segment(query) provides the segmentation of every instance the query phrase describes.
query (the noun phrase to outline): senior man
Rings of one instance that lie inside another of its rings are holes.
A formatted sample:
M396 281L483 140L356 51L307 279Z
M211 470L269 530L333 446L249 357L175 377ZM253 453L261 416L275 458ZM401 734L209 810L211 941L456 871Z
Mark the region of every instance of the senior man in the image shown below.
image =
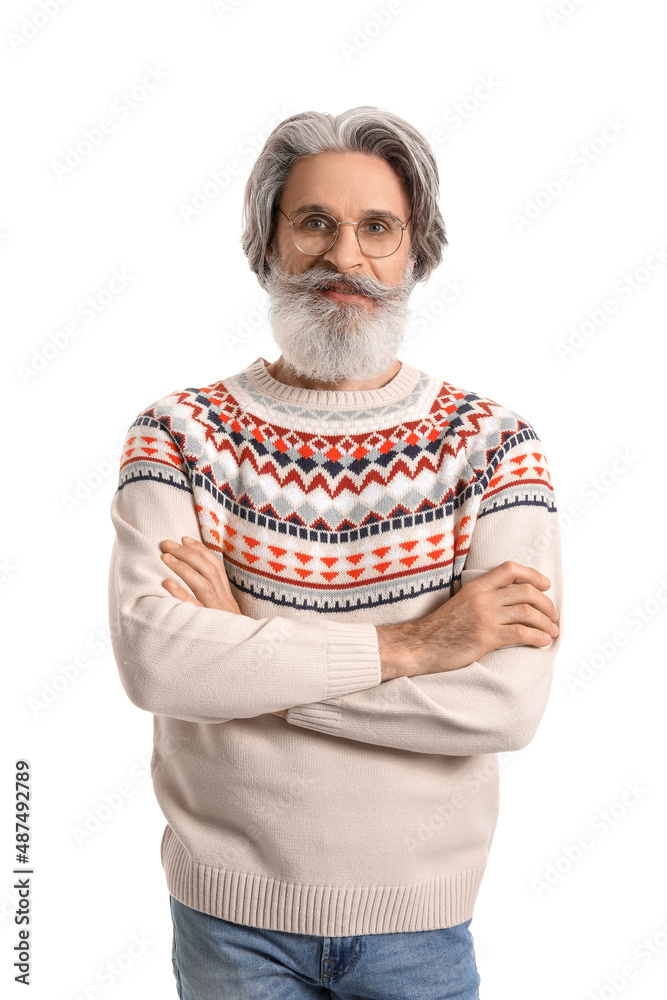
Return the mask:
M113 647L123 687L134 705L154 714L153 785L167 824L160 844L173 924L173 969L181 1000L314 997L477 1000L480 980L469 927L498 817L498 753L522 749L531 741L546 707L560 638L561 558L556 502L542 443L532 424L514 410L397 359L412 289L438 266L448 239L438 203L438 170L427 141L410 123L387 111L365 105L334 116L315 111L294 115L274 128L253 167L245 189L243 250L270 299L269 324L282 354L270 365L262 356L233 376L169 393L140 412L127 432L111 514L116 531L110 573L109 609Z

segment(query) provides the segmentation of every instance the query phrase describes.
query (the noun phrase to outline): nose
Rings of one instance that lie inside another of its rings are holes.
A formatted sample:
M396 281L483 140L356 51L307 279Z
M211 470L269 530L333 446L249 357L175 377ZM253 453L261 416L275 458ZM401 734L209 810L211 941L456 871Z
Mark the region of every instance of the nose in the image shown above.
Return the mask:
M353 223L339 223L338 235L334 245L322 256L322 260L327 260L334 264L341 273L361 264L362 266L367 265L370 259L363 254L359 246Z

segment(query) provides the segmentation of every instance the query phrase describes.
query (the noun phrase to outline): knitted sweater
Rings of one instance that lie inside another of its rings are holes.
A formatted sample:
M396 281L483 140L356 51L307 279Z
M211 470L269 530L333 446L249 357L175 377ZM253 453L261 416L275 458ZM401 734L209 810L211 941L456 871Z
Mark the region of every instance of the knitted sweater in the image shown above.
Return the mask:
M109 614L113 649L123 688L134 705L153 714L152 781L166 823L160 855L170 893L188 906L246 926L337 937L450 927L471 918L498 816L498 753L522 749L531 741L545 709L561 635L544 648L521 644L500 648L457 670L382 682L376 625L414 620L433 611L468 582L508 559L538 568L552 580L548 595L561 612L561 554L557 509L543 446L532 424L511 409L403 363L397 375L381 389L321 391L288 386L272 378L261 356L241 372L204 387L174 391L141 411L127 432L111 514L116 533L109 572ZM160 560L162 539L200 538L223 562L242 614L195 606L172 597L161 582L169 577L184 582ZM287 718L269 714L287 708Z

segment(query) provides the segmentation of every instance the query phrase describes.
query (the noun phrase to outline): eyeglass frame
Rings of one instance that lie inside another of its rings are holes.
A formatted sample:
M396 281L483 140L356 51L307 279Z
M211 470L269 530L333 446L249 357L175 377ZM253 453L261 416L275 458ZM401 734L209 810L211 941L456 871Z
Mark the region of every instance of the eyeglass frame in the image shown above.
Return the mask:
M391 213L381 213L395 220L401 228L401 238L396 249L388 254L379 257L368 254L364 251L359 240L358 228L365 219L370 218L375 218L378 213L365 216L358 222L346 221L340 222L333 216L325 212L310 212L300 213L294 220L290 220L278 204L278 210L283 214L291 228L292 240L295 247L301 252L310 256L319 256L330 251L333 247L338 237L341 225L348 224L355 226L355 234L360 251L371 259L385 259L396 253L402 244L403 235L412 217L412 214L404 224L395 216ZM331 244L327 249L315 254L303 250L297 244L295 240L293 227L297 220L305 215L323 215L334 220L337 226L336 234Z

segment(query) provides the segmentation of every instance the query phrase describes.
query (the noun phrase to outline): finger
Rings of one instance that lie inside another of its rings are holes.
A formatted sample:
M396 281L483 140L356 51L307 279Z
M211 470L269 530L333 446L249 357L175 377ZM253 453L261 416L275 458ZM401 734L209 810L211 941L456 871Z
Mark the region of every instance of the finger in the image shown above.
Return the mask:
M525 645L546 646L550 644L556 637L548 634L540 629L531 627L520 623L499 626L496 634L499 646Z
M235 601L229 582L222 557L217 555L208 548L203 542L183 536L183 545L171 540L165 540L162 544L163 549L170 552L193 567L204 577L212 582L217 593L225 596L231 601Z
M208 559L218 578L223 585L230 598L232 597L231 589L228 578L224 561L224 556L221 552L219 556L201 541L184 535L182 539L186 553L192 546L200 546L202 555Z
M468 585L475 585L485 590L506 587L511 585L529 583L541 591L550 589L551 581L538 570L532 567L520 564L511 560L507 560L501 564L489 570Z
M240 609L237 602L222 586L218 577L209 569L204 569L209 577L204 577L184 560L180 560L170 553L163 553L162 558L166 565L181 577L188 585L204 607L240 614Z
M205 606L183 588L178 585L174 580L169 578L163 582L163 586L169 591L172 596L176 597L181 601L196 604L194 605L202 607Z
M216 590L214 584L183 560L179 559L170 553L163 553L161 557L163 562L188 585L198 600L206 607L219 608L221 599Z
M183 565L187 565L202 578L208 581L217 589L219 582L219 574L216 566L201 548L190 545L178 544L169 540L162 543L163 557L167 556L166 561L168 565L177 565L169 560L176 559Z
M185 561L205 575L207 569L215 569L218 561L204 544L200 542L192 541L186 544L177 542L170 539L165 539L161 544L163 552L169 552L181 559Z
M560 616L552 600L545 594L536 589L533 585L526 584L506 587L498 592L498 599L500 604L505 606L529 603L553 621L558 621Z
M163 551L169 552L181 560L186 562L195 569L204 577L211 580L218 580L225 575L221 560L215 555L200 541L192 540L182 544L166 539L162 544Z
M538 629L552 637L556 637L559 633L559 626L548 615L543 613L530 604L522 603L504 606L499 611L499 618L503 624L513 624L520 623L533 628Z

